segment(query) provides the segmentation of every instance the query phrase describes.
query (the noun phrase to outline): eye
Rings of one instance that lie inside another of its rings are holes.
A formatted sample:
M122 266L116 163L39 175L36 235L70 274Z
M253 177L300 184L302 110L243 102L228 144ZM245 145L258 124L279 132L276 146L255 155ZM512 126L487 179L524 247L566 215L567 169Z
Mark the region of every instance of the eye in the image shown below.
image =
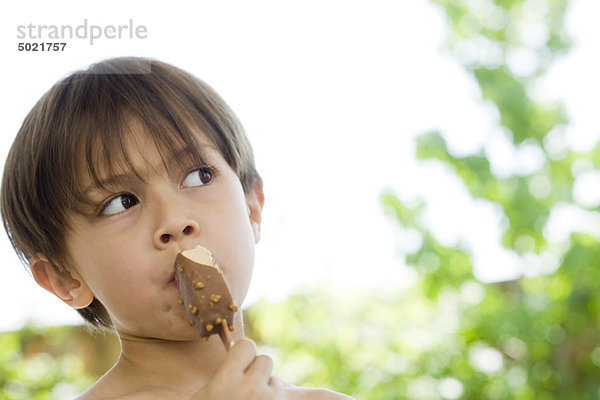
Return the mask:
M113 198L102 208L101 215L113 215L125 211L139 203L138 199L134 195L128 194L121 194Z
M209 183L213 178L213 170L209 167L202 167L194 170L187 174L183 181L183 187L195 187L202 186Z

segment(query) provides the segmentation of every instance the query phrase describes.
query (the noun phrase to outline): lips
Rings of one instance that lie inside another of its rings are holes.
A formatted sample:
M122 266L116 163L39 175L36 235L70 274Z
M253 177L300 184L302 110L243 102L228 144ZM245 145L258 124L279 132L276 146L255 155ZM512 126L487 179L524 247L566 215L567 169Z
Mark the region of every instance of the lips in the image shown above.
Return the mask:
M168 284L171 286L178 287L177 278L176 280L176 275L175 271L173 271L170 277Z

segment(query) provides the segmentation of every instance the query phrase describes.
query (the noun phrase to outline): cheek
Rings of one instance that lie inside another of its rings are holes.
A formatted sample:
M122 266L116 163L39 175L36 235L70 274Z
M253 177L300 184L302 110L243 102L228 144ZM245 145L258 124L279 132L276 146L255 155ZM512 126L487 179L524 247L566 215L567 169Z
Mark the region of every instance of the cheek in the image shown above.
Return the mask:
M73 259L76 268L81 276L99 300L105 303L105 299L111 297L106 295L113 287L106 277L107 273L114 277L112 280L117 285L124 280L118 276L118 269L114 269L109 272L107 266L114 265L115 261L120 259L119 250L114 248L109 250L97 242L93 243L91 242L81 246L77 246L74 252Z
M237 303L241 304L246 295L252 274L254 265L254 254L255 248L253 231L251 226L244 202L240 202L237 204L229 204L228 210L226 218L218 218L219 227L218 239L219 243L215 248L215 257L224 270L225 277Z
M99 300L109 307L107 303L117 294L129 285L134 277L131 272L136 269L137 261L131 254L137 245L130 241L126 242L104 232L89 232L81 231L72 237L69 248L75 268ZM134 265L126 265L131 262Z

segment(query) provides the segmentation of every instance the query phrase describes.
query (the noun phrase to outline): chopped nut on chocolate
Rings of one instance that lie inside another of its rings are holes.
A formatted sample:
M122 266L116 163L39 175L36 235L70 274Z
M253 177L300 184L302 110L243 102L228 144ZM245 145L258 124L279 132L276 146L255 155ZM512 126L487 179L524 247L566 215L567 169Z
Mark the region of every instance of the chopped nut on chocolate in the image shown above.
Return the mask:
M229 332L234 330L234 314L238 309L234 302L222 272L209 251L201 246L191 249L179 253L175 262L178 287L186 309L188 318L193 321L193 325L200 336L206 341L210 335L218 333L228 350L233 342Z
M197 308L196 306L192 304L188 304L188 308L189 310L192 314L196 314L198 309Z

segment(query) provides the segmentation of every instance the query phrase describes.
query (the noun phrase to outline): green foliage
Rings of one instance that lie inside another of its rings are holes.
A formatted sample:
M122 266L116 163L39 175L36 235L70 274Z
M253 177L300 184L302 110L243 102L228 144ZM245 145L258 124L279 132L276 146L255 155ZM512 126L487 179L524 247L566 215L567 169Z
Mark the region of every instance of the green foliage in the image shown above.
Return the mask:
M555 58L567 51L569 43L563 28L566 0L433 0L447 15L450 28L446 51L465 67L481 89L481 100L497 108L500 128L517 151L527 147L536 149L543 157L543 164L536 170L496 176L484 150L460 157L451 153L442 132L425 132L417 138L416 158L425 162L441 162L457 175L473 197L500 206L506 221L501 245L521 256L541 255L551 257L547 263L556 265L545 274L501 283L483 283L475 280L469 248L442 246L422 223L426 203L407 204L393 193L383 193L381 200L386 210L403 228L418 232L422 239L421 248L405 255L407 265L412 266L418 277L417 284L400 294L364 293L343 299L324 298L322 293L309 293L291 298L280 304L257 304L252 315L269 314L279 307L279 315L301 303L302 315L319 315L316 319L302 320L301 314L286 315L286 325L301 332L316 330L311 338L328 337L316 347L308 340L295 339L302 351L292 357L286 348L283 331L271 336L264 334L267 320L253 319L253 330L259 339L277 346L284 364L293 365L300 356L306 364L328 362L345 367L330 384L338 390L366 399L430 399L449 398L472 399L600 399L600 244L597 238L582 232L572 233L566 242L554 243L544 234L548 220L555 207L567 205L590 214L597 213L599 208L587 209L573 200L573 185L579 169L591 171L600 167L600 143L586 153L578 154L565 145L555 146L567 119L563 106L540 101L530 96L532 87ZM547 33L543 43L532 43L518 31L531 22L542 24ZM534 56L534 67L524 71L509 64L514 52L523 50ZM322 383L323 368L316 368L296 379L308 385Z
M471 274L469 256L460 250L441 247L430 238L410 259L421 277L416 285L404 291L355 291L341 297L329 297L327 288L307 290L279 303L260 302L247 310L247 333L261 344L261 350L275 356L276 374L305 386L324 386L364 399L434 399L449 398L472 399L595 399L600 397L600 347L598 343L600 326L600 270L596 267L600 254L600 244L590 236L575 234L570 238L573 244L555 273L508 282L487 284L476 281Z
M409 382L407 372L415 368L420 352L419 344L412 339L426 331L426 327L420 325L429 323L429 319L424 313L430 313L430 301L423 297L417 299L408 292L386 296L370 291L355 292L345 298L330 298L324 288L295 295L280 303L258 302L247 313L247 330L250 336L262 344L262 349L275 357L276 373L287 380L311 387L326 387L348 393L363 399L393 399L404 390Z
M29 354L23 349L34 347L30 345L33 341L43 337L51 341L64 340L70 328L52 328L42 332L26 328L17 332L0 333L0 400L63 400L71 399L91 385L93 381L84 371L83 363L80 356L73 353L51 354L47 352L31 350Z
M515 78L506 67L491 69L480 67L474 70L474 75L481 88L483 99L492 101L496 105L500 113L500 123L511 131L516 144L532 139L541 144L544 137L557 124L566 122L564 111L559 105L540 105L528 97L525 86Z
M567 50L568 42L562 26L566 4L564 0L543 0L536 3L540 8L536 12L531 1L495 1L490 0L470 1L456 1L434 0L446 10L452 29L448 42L448 51L470 70L481 89L483 100L494 104L500 116L499 124L504 128L517 150L527 146L537 148L544 156L544 165L532 174L517 174L506 177L497 177L492 174L489 163L483 152L458 158L449 153L445 140L439 132L430 132L420 135L417 141L417 159L436 159L452 167L462 180L473 197L489 200L501 206L510 224L503 236L503 245L520 253L531 251L539 253L549 247L542 232L554 204L572 202L573 166L580 159L598 159L597 150L585 155L566 150L557 155L548 143L551 132L560 130L567 120L563 107L559 104L540 103L528 95L531 87L544 72L553 59ZM517 77L507 66L511 51L526 49L534 55L538 67L527 74ZM483 38L489 46L497 46L500 56L492 62L483 58L479 60L465 59L462 50L474 40ZM527 39L516 33L525 25L544 21L544 28L548 31L546 41L536 46L522 42ZM475 31L465 32L466 27L474 24L479 27ZM533 244L533 248L520 246L526 241ZM490 17L497 20L495 26ZM491 9L484 10L486 3Z

